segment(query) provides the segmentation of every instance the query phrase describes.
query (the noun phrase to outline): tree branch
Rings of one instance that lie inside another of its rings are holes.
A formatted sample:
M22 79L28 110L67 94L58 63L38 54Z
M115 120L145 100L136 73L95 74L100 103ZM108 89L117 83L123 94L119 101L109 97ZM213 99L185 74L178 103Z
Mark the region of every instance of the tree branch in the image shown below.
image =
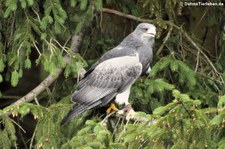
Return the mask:
M33 101L33 100L47 88L58 78L63 71L63 69L61 68L57 68L56 73L54 76L49 75L49 76L45 79L36 87L27 94L12 104L10 105L20 105L20 104ZM80 44L83 34L79 33L81 34L74 34L73 38L72 36L71 49L74 53L78 52L78 48ZM71 62L70 61L70 59L68 55L65 55L64 57L64 61L67 63ZM8 111L4 114L10 115L11 113L12 112ZM84 72L86 70L83 70L80 72Z
M54 77L50 75L44 80L36 87L31 91L27 94L12 104L12 105L16 105L21 104L26 102L30 102L41 93L55 81L59 76L62 73L63 69L61 68L57 68L56 73Z
M127 14L123 13L119 11L107 8L102 8L102 12L114 14L118 16L124 17L129 19L141 22L152 23L154 22L154 20L146 19L142 19L142 18Z

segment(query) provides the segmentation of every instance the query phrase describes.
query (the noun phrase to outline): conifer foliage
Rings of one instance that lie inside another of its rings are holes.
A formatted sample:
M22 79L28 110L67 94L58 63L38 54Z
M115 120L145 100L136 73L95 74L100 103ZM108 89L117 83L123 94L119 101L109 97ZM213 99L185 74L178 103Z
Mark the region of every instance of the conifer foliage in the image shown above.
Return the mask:
M181 0L156 1L148 0L71 0L67 1L53 0L6 0L0 2L0 98L2 102L0 113L0 148L6 149L15 148L36 148L40 149L55 148L61 148L65 149L72 148L99 149L99 148L140 149L154 148L158 149L169 148L225 148L224 128L225 124L225 90L224 86L225 72L225 65L224 61L225 55L225 37L224 15L225 11L220 7L214 7L206 10L191 7L193 11L184 6ZM89 111L82 116L71 121L64 126L60 126L60 122L71 106L70 99L79 78L79 73L82 68L90 66L104 52L115 46L128 33L137 25L137 21L154 23L157 27L157 36L151 73L146 77L140 78L131 89L130 101L137 112L136 118L129 120L114 114L106 116L101 110ZM65 70L53 85L40 95L36 95L35 102L9 105L14 102L9 100L11 91L16 90L22 91L17 87L31 83L27 76L33 75L42 80L49 75L55 78L58 74L58 68ZM75 53L70 45L72 36L81 32L83 36L79 53ZM205 29L204 38L200 35L203 33L196 30L198 26ZM202 14L198 22L190 19L194 16L198 17ZM104 7L110 8L112 14L106 13ZM215 45L207 45L209 41ZM216 37L216 41L209 37ZM32 128L26 129L29 124ZM194 13L198 9L199 13ZM36 72L37 67L40 72Z

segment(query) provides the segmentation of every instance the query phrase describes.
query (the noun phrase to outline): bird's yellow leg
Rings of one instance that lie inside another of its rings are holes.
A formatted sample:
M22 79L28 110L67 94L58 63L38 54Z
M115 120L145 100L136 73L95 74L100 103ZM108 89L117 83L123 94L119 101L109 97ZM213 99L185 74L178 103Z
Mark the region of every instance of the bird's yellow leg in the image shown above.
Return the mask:
M111 101L110 106L106 111L107 114L111 113L112 109L114 111L119 111L119 110L114 103L112 103Z

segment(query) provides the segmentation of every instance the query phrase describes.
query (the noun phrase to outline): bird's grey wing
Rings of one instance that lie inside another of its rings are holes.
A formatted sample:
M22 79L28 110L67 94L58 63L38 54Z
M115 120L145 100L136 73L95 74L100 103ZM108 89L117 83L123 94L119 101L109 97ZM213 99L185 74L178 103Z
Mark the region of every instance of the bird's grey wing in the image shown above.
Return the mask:
M112 58L121 57L134 54L136 53L136 50L134 48L130 47L128 47L124 45L122 43L120 44L116 47L107 52L96 62L91 66L85 74L85 77L93 71L96 67L98 65L104 61Z
M123 91L135 81L140 75L142 71L142 65L139 61L138 57L136 56L124 56L122 57L118 57L106 60L101 63L87 76L80 82L77 89L74 93L72 97L72 100L80 104L85 105L92 105L96 103L96 102L100 105L104 105L108 103L116 94ZM102 98L106 97L107 95L108 101L107 99L101 100ZM108 96L110 95L111 97Z

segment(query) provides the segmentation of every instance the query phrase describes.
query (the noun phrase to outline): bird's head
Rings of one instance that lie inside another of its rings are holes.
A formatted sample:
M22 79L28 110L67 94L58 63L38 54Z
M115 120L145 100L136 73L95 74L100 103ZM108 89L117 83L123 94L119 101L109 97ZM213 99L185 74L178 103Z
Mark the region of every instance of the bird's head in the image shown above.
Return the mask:
M143 41L147 41L155 38L156 34L156 28L153 24L145 23L140 23L136 28L133 33L140 39Z

